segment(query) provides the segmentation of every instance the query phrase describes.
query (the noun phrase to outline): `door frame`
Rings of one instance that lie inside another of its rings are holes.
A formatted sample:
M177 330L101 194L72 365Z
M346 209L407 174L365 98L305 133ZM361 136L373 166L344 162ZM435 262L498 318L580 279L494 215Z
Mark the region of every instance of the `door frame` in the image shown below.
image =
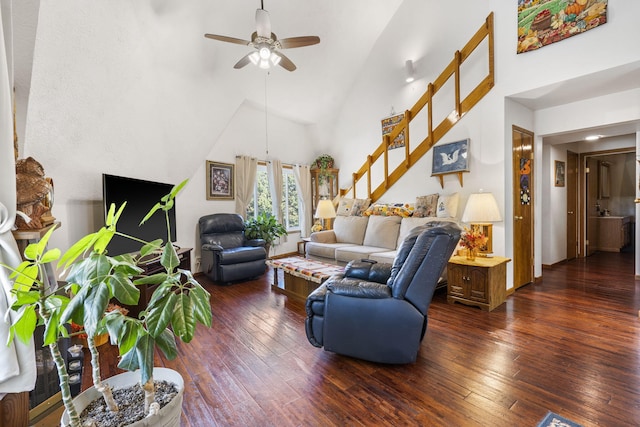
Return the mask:
M579 212L580 200L578 188L579 172L579 154L567 149L566 156L566 166L565 170L566 178L567 218L566 222L567 226L566 232L567 236L567 241L566 260L578 258L580 253L579 226Z
M535 282L535 210L537 199L535 196L535 178L536 162L534 157L535 153L535 136L534 132L516 125L511 125L511 155L512 173L513 179L511 191L512 195L513 225L512 257L513 261L513 289L514 291L521 287ZM529 158L533 163L529 178L530 198L528 217L529 224L527 229L530 243L529 252L530 257L523 266L524 253L517 248L522 248L523 244L520 241L521 234L515 231L518 227L516 221L524 219L520 216L518 220L520 194L520 173L519 166L515 165L516 148L514 141L514 136L515 132L526 135L531 139L530 146L528 150Z
M583 258L587 256L586 251L586 231L588 224L588 213L586 188L586 159L589 157L594 157L613 154L636 153L636 147L621 148L595 151L580 153L579 164L579 201L580 213L578 221L579 225L579 252L578 257Z

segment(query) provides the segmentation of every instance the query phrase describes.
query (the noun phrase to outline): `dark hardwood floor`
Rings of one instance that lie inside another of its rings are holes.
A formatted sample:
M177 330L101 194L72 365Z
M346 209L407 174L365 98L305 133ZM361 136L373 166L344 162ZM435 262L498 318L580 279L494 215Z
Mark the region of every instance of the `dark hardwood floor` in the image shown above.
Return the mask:
M404 366L381 365L339 356L311 346L304 335L304 304L270 290L272 270L259 280L220 287L198 277L210 292L214 318L212 329L200 328L191 345L181 345L178 358L170 362L157 353L157 363L177 370L184 376L186 385L182 426L328 426L337 425L496 426L535 426L550 410L585 426L640 426L640 320L640 282L634 281L634 254L599 253L591 257L543 269L543 282L518 289L505 303L489 313L460 304L448 305L445 290L437 291L429 312L429 326L416 363ZM104 376L115 374L115 353L108 345L102 347ZM85 370L84 386L89 383L88 369Z

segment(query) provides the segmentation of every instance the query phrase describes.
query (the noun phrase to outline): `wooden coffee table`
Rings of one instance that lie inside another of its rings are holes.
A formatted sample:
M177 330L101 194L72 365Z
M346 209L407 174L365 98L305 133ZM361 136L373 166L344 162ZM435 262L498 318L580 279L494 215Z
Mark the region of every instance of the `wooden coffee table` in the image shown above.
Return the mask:
M271 289L280 292L296 298L305 300L309 294L332 275L344 272L344 267L337 265L314 260L298 256L275 259L268 259L265 263L274 269L274 282ZM278 274L279 269L283 271L283 283L279 283Z

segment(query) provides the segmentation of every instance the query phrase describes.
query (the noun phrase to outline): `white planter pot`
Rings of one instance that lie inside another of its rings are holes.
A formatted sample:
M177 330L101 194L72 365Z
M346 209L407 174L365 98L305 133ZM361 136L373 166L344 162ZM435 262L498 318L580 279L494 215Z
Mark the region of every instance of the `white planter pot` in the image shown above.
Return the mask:
M129 427L180 427L180 419L182 411L182 405L184 390L184 382L182 376L177 372L169 368L154 367L153 376L154 381L159 381L164 380L176 384L178 389L178 393L171 402L164 407L160 409L159 413L151 417L146 418L129 425ZM140 376L138 371L119 374L104 380L114 389L125 388L139 383ZM93 386L74 398L76 409L79 414L92 402L102 396ZM65 409L61 419L61 425L65 427L69 425L69 418Z

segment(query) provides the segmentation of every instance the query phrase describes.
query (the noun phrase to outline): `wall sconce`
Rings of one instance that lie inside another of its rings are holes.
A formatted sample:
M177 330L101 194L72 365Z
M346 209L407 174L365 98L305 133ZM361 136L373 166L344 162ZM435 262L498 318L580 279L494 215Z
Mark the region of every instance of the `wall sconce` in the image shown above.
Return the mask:
M479 251L485 253L492 253L492 222L497 222L502 220L496 201L492 193L475 193L470 195L465 208L461 221L470 224L472 228L477 229L481 228L483 233L488 239L486 245Z
M320 218L322 221L323 230L331 230L332 226L333 218L337 217L336 216L336 212L332 200L327 198L319 200L315 215L316 218Z
M407 60L405 63L405 72L406 76L405 81L408 83L413 82L415 79L415 70L414 65L412 60Z

